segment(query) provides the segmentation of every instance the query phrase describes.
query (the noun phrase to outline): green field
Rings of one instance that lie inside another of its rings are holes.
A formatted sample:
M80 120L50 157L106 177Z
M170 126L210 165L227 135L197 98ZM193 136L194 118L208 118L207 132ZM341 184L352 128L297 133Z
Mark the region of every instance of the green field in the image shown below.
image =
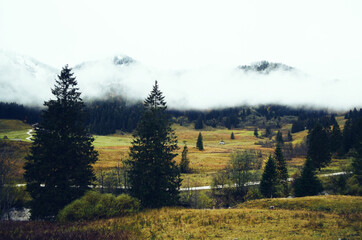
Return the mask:
M0 139L2 139L6 136L8 139L13 140L15 139L23 141L29 141L25 139L30 136L27 134L28 130L32 129L31 125L26 124L19 120L0 119Z
M178 137L178 141L180 149L177 151L178 155L174 160L178 163L181 159L181 152L185 141L189 149L188 156L192 173L182 175L182 187L189 187L210 185L214 174L221 169L225 168L230 160L231 153L244 150L254 150L260 153L264 161L270 153L273 153L274 149L269 147L262 147L258 142L269 142L275 140L266 138L256 138L254 135L254 128L236 129L229 130L225 128L215 128L207 127L205 131L194 130L193 125L186 127L175 124L172 126ZM105 136L94 135L94 145L99 154L99 161L93 165L96 171L100 169L108 172L120 164L123 160L128 158L129 149L133 138L131 134L113 134ZM20 139L25 142L28 136L27 131L32 127L17 120L0 120L0 139L6 136L10 139ZM322 169L321 174L343 171L351 163L352 159L348 158L344 159L333 159L329 166ZM297 157L287 161L289 175L292 175L301 169L306 159ZM293 145L299 144L306 138L308 131L304 131L293 134ZM199 132L202 133L205 151L199 151L196 147L196 142ZM281 130L286 137L287 131L291 129L291 124L285 124ZM344 121L341 116L336 119L343 124ZM229 139L233 131L235 139ZM219 144L222 139L226 144Z

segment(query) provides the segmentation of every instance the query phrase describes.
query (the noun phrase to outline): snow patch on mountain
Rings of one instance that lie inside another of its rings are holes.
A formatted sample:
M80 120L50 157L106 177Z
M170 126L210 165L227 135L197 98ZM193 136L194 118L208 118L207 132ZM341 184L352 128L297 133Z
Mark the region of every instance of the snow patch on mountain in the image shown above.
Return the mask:
M241 65L236 68L242 70L247 73L250 72L265 74L268 74L272 72L281 71L287 72L290 71L295 71L295 68L289 66L281 63L276 63L270 62L263 60L265 61L262 61L256 62L250 65Z
M43 103L45 99L49 98L51 96L50 89L53 84L57 74L57 70L38 61L30 57L5 51L0 51L0 91L1 101L24 103L32 105L39 105Z

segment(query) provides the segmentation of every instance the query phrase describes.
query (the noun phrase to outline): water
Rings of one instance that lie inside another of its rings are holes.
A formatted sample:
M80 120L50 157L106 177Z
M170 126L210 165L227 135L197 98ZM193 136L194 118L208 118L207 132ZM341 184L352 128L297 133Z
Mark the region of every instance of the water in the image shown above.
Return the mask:
M1 216L1 220L5 220L20 221L29 221L31 216L30 209L26 208L21 208L17 209L13 208L6 213L5 213Z

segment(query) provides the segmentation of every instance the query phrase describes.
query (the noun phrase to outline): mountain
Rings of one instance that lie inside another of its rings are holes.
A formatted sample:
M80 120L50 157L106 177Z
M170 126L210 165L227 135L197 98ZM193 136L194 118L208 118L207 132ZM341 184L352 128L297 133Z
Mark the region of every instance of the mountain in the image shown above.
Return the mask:
M106 64L123 67L126 67L132 64L137 63L134 59L126 55L120 54L118 54L118 55L100 60L90 61L84 62L73 67L74 70L78 70L90 67L92 67L99 64Z
M180 71L161 69L150 67L126 55L119 54L99 60L84 62L73 67L74 74L77 79L84 100L103 99L120 96L128 101L143 100L148 94L156 79L159 83L161 88L167 98L168 108L179 109L207 109L236 106L244 104L254 105L275 103L290 105L329 106L333 108L343 108L353 106L360 106L359 93L352 85L345 84L341 81L337 82L327 79L322 80L304 73L300 70L282 63L263 61L236 67L206 66ZM12 102L29 105L41 105L46 101L53 97L50 90L54 84L60 69L55 69L32 58L17 54L0 51L0 101ZM352 93L342 102L336 98L334 94L342 91Z
M288 72L293 71L296 69L294 68L289 66L281 63L277 63L269 62L264 60L264 61L257 62L250 65L242 65L237 67L237 69L243 70L244 72L249 73L251 72L263 74L267 74L278 71Z
M40 62L33 58L19 54L4 51L0 51L0 101L24 103L32 105L38 105L42 104L44 100L50 97L50 89L54 84L54 80L58 71L54 68Z

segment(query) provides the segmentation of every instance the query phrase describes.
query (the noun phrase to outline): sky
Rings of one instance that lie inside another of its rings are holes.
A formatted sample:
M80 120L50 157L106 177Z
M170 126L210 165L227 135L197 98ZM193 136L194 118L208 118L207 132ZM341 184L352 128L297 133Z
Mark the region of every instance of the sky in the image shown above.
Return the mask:
M283 63L296 68L312 76L315 81L342 81L348 85L361 84L362 78L362 0L326 0L283 1L279 0L231 1L193 0L173 1L169 0L137 1L105 0L101 1L81 0L74 1L66 0L0 0L0 49L19 53L33 57L40 61L58 69L67 64L73 66L84 61L95 60L119 54L125 54L148 66L166 71L175 70L190 70L220 67L234 67L262 60ZM341 92L341 98L349 94Z

